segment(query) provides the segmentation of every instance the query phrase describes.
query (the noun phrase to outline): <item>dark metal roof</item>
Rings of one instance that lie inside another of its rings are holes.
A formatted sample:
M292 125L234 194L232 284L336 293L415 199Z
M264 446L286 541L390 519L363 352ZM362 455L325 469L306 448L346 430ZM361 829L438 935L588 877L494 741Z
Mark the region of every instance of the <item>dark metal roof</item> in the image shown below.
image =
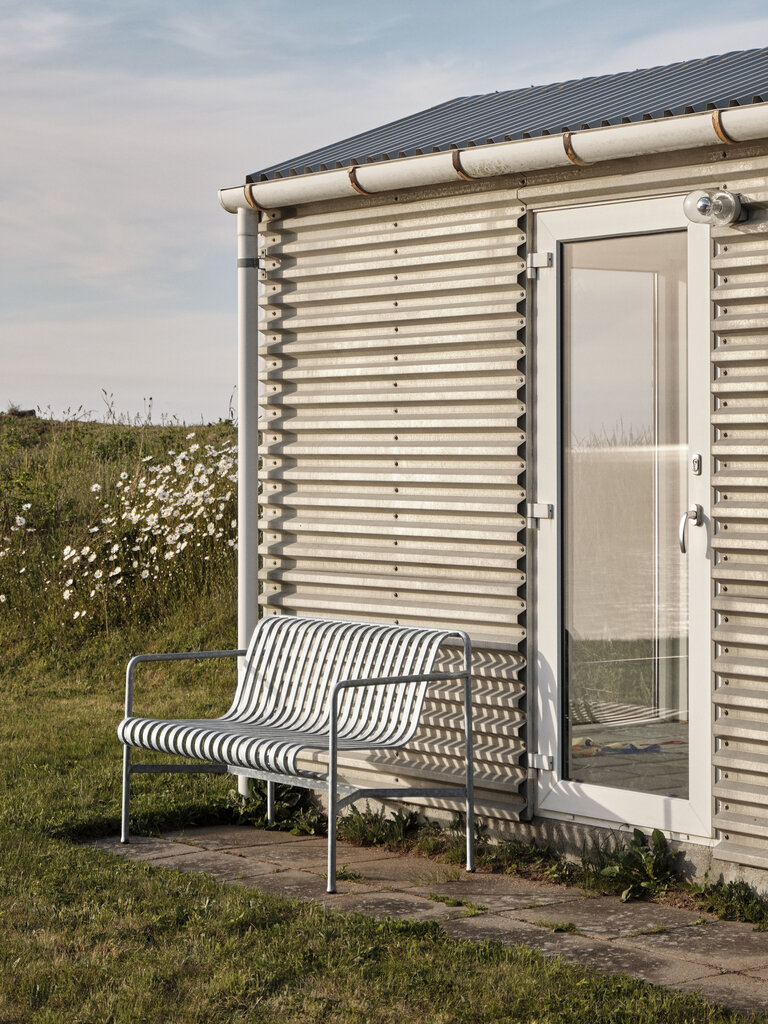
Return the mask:
M247 181L256 181L432 152L638 121L648 120L768 100L768 48L760 48L628 72L453 99L417 113L249 175Z

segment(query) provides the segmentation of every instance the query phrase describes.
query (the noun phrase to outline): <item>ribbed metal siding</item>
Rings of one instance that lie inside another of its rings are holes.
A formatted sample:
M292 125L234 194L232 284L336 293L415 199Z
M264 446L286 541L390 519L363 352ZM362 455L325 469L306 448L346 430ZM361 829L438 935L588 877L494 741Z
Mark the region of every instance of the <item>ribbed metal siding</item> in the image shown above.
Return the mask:
M525 634L518 620L524 609L521 532L523 414L520 330L522 211L512 192L463 192L309 206L264 225L262 260L264 429L263 433L262 612L460 626L471 633L476 650L476 751L481 805L505 804L509 815L517 805L521 724L518 644ZM402 774L458 775L462 769L459 690L444 684L427 709L425 724L405 758L383 760Z
M716 233L714 237L713 410L715 468L713 516L715 653L716 825L720 839L714 855L722 859L763 867L768 866L768 241L765 220ZM764 166L754 168L760 177L729 182L730 187L743 191L753 200L768 201Z

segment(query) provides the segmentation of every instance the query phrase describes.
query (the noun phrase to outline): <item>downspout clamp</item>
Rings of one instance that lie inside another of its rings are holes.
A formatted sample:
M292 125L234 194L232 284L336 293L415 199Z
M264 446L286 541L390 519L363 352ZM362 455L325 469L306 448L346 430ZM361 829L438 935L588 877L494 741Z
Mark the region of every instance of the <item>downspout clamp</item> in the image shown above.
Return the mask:
M233 213L242 208L266 210L358 195L369 196L396 189L443 184L458 180L477 180L555 167L586 166L605 161L715 145L731 145L768 138L768 102L651 121L645 121L507 142L446 151L248 184L220 190L219 196L223 209Z

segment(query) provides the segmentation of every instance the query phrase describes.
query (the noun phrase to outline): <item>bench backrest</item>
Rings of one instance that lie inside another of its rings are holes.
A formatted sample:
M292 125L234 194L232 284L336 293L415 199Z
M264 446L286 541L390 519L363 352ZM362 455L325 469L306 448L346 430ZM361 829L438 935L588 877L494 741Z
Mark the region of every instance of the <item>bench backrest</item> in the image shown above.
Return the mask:
M260 619L249 646L244 671L227 718L255 721L301 732L327 731L330 688L339 680L381 678L431 672L442 642L456 634L449 630L303 618L279 615ZM339 736L361 738L377 744L401 745L413 735L420 715L427 684L422 682L412 684L350 688L341 697Z

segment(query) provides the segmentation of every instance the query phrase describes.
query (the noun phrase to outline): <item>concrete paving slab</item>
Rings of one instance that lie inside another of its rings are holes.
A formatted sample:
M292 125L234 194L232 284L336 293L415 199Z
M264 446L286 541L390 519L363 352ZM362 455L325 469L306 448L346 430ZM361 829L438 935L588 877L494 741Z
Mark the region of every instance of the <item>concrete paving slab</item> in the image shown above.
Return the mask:
M726 1006L732 1009L747 1013L754 1012L765 1012L768 1008L768 987L764 980L752 977L748 974L734 972L723 975L711 975L703 979L683 981L678 984L672 982L668 986L683 992L697 995L709 1002Z
M221 851L202 850L198 848L194 853L178 857L165 857L156 862L158 865L176 870L209 874L218 881L230 883L260 885L263 876L275 874L277 870L274 863L230 855Z
M553 886L505 875L494 875L477 872L473 874L463 872L460 879L416 887L413 891L426 896L431 893L487 906L490 912L554 905L582 900L583 896L579 890Z
M743 971L749 969L768 968L768 932L755 932L750 924L714 920L706 925L673 928L661 934L642 934L633 938L632 943L660 955L678 955L692 962L703 964L725 971Z
M337 894L327 894L326 889L326 880L324 875L289 869L281 869L268 874L262 875L255 884L260 890L287 897L328 904L342 895L367 890L358 883L337 881Z
M322 837L308 836L295 836L286 832L263 830L248 826L210 826L176 831L163 834L163 838L176 842L183 842L209 849L217 849L235 847L292 846L299 844L309 845L318 844L325 846L326 841Z
M327 844L323 840L320 845L283 846L276 844L259 852L259 856L267 857L275 863L296 870L305 870L315 872L325 872L327 868ZM337 863L340 868L344 864L357 871L361 862L371 866L379 860L389 865L397 863L392 860L392 855L386 851L339 844L337 848Z
M394 886L400 889L410 889L417 886L429 886L430 880L434 878L440 880L453 873L450 865L437 865L428 859L414 855L402 855L387 853L366 857L371 852L370 848L359 850L349 857L351 848L346 845L337 847L337 864L346 864L363 874L368 881Z
M656 955L647 951L615 942L579 936L572 933L556 933L519 920L495 915L484 915L475 917L454 919L443 923L444 930L456 938L497 941L507 945L524 945L549 956L558 956L571 963L611 974L623 974L660 985L671 985L709 976L712 970L703 966L694 966L680 958Z
M171 843L163 838L137 836L131 839L128 844L124 844L116 837L95 840L85 844L93 848L104 850L135 861L151 862L163 860L170 858L182 858L199 852L199 847L180 843Z
M564 902L557 910L556 920L573 923L582 934L612 938L628 936L652 929L667 929L687 926L702 917L700 913L655 904L638 902L623 904L614 897L604 896ZM514 916L533 922L541 918L541 913L536 909L522 911ZM554 907L549 913L555 913Z
M445 921L461 913L461 908L450 908L445 905L407 893L395 892L356 892L328 898L325 905L335 911L347 913L358 912L367 916L379 919L390 918L415 921Z

